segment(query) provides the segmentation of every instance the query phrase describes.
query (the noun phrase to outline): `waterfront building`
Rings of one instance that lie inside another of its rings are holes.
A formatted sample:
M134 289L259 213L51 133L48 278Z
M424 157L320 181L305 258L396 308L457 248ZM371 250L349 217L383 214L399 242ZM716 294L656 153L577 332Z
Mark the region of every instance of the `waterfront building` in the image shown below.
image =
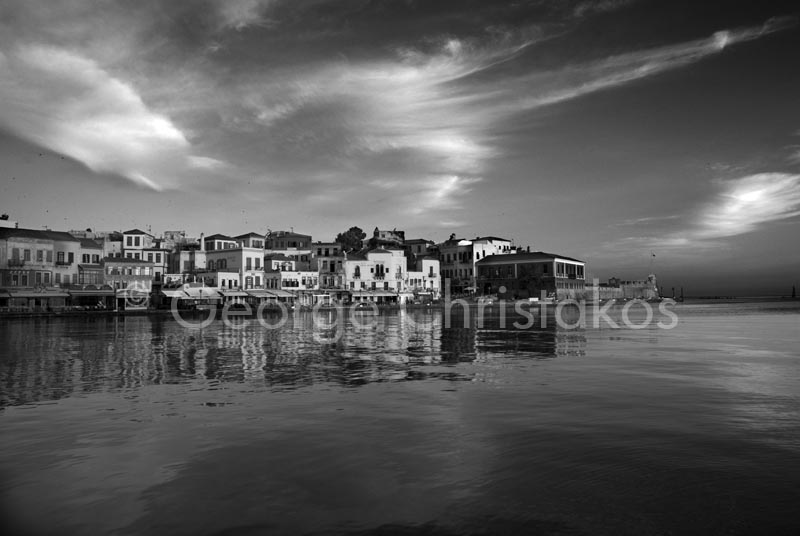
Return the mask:
M490 255L504 255L514 253L518 250L512 244L510 240L492 236L477 237L473 239L457 239L453 233L448 240L438 245L442 279L449 279L452 292L457 293L476 291L476 263Z
M540 252L522 252L487 256L476 262L478 272L477 283L479 292L484 295L495 294L502 299L539 298L544 291L545 296L559 299L584 297L585 289L585 263L575 258L538 251Z
M77 276L76 258L80 250L80 240L65 232L16 228L0 228L0 285L7 287L49 287L55 284L57 274L59 285L66 277L69 283Z
M346 260L346 256L342 245L336 242L318 242L313 244L312 251L313 255L312 260L312 269L318 270L319 278L319 289L324 290L343 290L345 287L345 277L344 264Z
M637 299L654 299L660 297L660 293L658 289L656 277L654 274L650 274L645 280L623 280L619 278L613 277L608 280L607 287L615 289L614 298Z
M96 286L103 285L105 280L101 263L103 256L103 246L96 240L85 238L80 238L80 261L77 266L78 270L78 274L76 279L72 281L61 280L63 285L67 286L71 283L78 286L89 285Z
M265 240L265 246L264 255L270 255L281 254L294 260L298 270L311 270L312 246L312 237L301 233L297 233L293 231L268 231Z
M125 258L140 260L145 259L143 250L153 248L154 244L154 236L149 233L136 229L132 229L122 233L123 242L122 247Z
M401 303L407 300L407 296L400 296L406 291L405 282L407 278L407 265L403 250L397 249L388 249L381 248L370 251L348 254L344 264L344 281L345 287L351 294L354 301L372 301L380 303Z
M126 257L103 258L102 264L105 284L115 291L116 305L117 310L133 310L146 309L149 304L154 276L153 264L145 260Z
M263 240L258 233L248 233L235 238L217 234L203 239L205 246L205 258L206 269L202 274L202 278L213 278L219 286L225 284L228 288L251 289L257 289L264 288L264 259ZM238 274L234 278L229 274Z
M440 265L439 260L432 256L427 256L418 258L415 264L414 269L407 272L406 291L412 294L412 298L417 301L434 301L439 299L441 290L441 286Z

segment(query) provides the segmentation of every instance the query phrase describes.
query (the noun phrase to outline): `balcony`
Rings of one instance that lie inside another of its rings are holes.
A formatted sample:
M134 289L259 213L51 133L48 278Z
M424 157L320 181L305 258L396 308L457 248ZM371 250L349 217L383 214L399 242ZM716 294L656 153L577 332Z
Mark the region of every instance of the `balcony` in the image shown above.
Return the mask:
M375 274L374 277L375 280L382 280L385 278L385 274Z
M74 263L72 261L58 260L57 260L55 264L58 266L68 266Z
M24 266L26 261L16 258L12 258L7 261L9 267L20 267Z

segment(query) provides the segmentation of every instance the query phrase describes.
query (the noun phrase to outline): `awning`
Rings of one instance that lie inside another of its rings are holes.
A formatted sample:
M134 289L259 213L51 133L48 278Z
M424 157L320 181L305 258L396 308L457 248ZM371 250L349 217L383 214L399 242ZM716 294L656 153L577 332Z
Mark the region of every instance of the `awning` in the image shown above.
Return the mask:
M183 290L177 289L162 289L161 292L165 297L172 298L180 298L185 299L186 295Z
M236 290L222 290L221 292L223 296L228 297L247 297L248 295L247 293L242 291Z
M268 289L268 293L269 292L273 294L277 297L295 297L295 294L289 291L284 290L280 289Z
M7 298L11 296L10 293L4 290L0 289L0 298Z
M219 292L215 288L209 287L184 287L183 292L187 295L189 299L193 299L198 300L202 299L219 300L220 296Z
M116 298L138 298L149 297L150 293L149 291L136 289L120 289L116 291Z
M45 291L39 292L31 290L17 291L10 290L8 292L11 298L37 298L41 299L54 298L68 298L70 295L62 291Z
M395 292L384 290L355 290L351 292L353 297L395 297L399 295Z
M266 290L260 289L247 289L247 294L252 297L264 299L269 298L276 298L277 296Z
M69 290L68 292L70 296L74 297L87 296L115 296L115 290Z

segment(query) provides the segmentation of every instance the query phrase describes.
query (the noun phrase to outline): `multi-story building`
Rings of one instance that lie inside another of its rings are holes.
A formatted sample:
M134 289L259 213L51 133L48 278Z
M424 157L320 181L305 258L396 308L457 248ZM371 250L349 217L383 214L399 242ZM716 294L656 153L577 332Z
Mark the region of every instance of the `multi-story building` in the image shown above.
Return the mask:
M105 280L101 263L103 256L103 245L99 241L87 238L80 238L80 261L78 264L78 275L77 280L72 281L72 285L90 285L94 286L103 285ZM62 281L65 285L70 282Z
M312 236L290 231L269 231L265 238L265 248L264 255L270 255L281 254L293 259L297 262L297 269L304 270L311 270L312 246Z
M344 264L346 257L342 245L336 242L318 242L313 244L312 251L312 269L317 271L319 275L319 288L326 290L343 290L345 286L344 281Z
M585 289L585 262L569 257L540 251L519 253L508 255L492 255L477 261L478 273L477 283L481 294L494 294L503 299L537 298L543 295L559 299L583 297Z
M226 274L233 273L238 274L238 289L264 288L264 251L262 247L252 247L246 244L260 243L260 235L250 233L235 239L221 235L213 235L204 239L206 251L206 272L222 272ZM217 275L216 279L226 279L230 287L230 279L227 275L223 277Z
M12 228L0 228L0 285L14 287L48 287L77 279L77 270L76 258L80 250L80 241L68 233L55 231Z
M386 249L380 248L363 253L347 254L347 258L344 262L344 279L345 287L351 294L353 300L366 300L380 302L402 302L401 293L405 293L405 282L407 278L407 267L404 252L399 249Z
M201 239L201 241L204 246L206 252L217 251L227 249L233 249L239 246L238 245L237 240L232 237L220 234L215 234Z
M122 245L124 257L131 259L140 260L145 259L144 250L153 248L154 236L148 233L135 228L122 233L123 241Z
M415 264L414 269L407 272L406 291L411 293L414 299L420 301L438 300L440 296L441 286L440 265L438 259L429 256L419 258Z
M451 288L454 293L472 291L476 290L476 262L492 255L503 255L513 253L517 251L510 240L489 236L472 239L458 239L452 234L448 240L438 245L442 279L449 279Z
M105 284L115 291L116 303L116 308L120 310L146 309L149 304L154 272L153 265L145 260L125 257L104 258L102 264Z

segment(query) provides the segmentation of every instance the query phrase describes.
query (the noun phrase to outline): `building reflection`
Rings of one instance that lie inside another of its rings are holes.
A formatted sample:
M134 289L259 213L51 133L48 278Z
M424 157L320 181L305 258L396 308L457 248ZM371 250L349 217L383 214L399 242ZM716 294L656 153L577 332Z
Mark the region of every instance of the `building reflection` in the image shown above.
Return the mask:
M6 347L0 362L0 378L3 386L0 405L15 405L62 398L77 393L134 389L151 384L206 382L249 382L268 389L295 389L322 383L351 387L382 381L412 381L430 379L469 380L475 372L457 366L461 363L513 358L542 359L586 354L586 339L583 330L559 328L554 321L519 328L527 319L511 314L505 317L491 310L481 318L454 310L448 316L439 309L402 311L359 318L347 313L333 311L292 314L281 328L271 329L252 319L236 319L229 323L216 321L204 329L187 329L170 318L144 316L124 317L49 318L7 322L0 329Z

